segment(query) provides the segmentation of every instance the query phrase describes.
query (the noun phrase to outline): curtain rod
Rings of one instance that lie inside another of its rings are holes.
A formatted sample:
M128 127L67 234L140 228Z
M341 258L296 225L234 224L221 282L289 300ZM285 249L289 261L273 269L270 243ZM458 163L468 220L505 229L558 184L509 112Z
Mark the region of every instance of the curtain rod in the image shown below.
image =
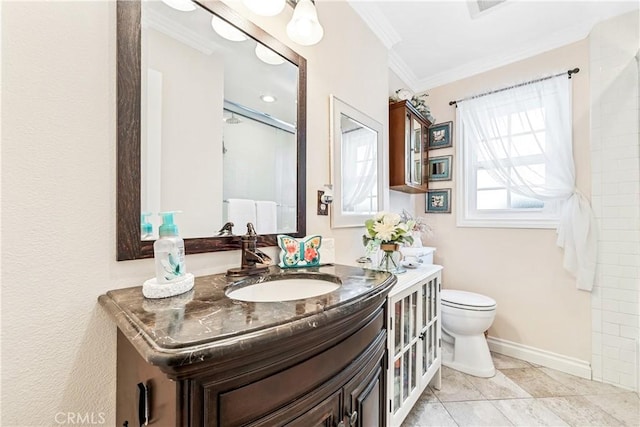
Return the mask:
M526 82L503 88L487 92L477 95L465 98L455 101L450 101L448 105L455 105L459 102L465 101L467 100L485 96L491 94L500 92L533 83L535 83L553 78L567 74L569 79L571 79L572 75L577 73L581 70L579 68L575 68L565 72L550 76L538 79L533 80Z

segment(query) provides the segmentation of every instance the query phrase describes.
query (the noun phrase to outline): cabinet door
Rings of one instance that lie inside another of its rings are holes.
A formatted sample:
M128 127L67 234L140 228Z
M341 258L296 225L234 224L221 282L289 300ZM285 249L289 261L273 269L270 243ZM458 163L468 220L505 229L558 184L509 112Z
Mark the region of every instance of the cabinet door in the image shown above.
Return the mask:
M419 329L418 325L419 315L418 305L420 301L420 288L417 286L392 298L393 327L390 360L392 368L392 387L391 410L393 419L403 419L418 398L421 391L418 386L419 353L420 349Z
M291 422L286 424L287 427L336 427L341 420L340 415L340 405L341 391L338 391L308 411L303 415L297 418Z
M406 117L406 165L405 169L406 173L406 184L414 186L421 186L423 182L423 127L413 114L408 113Z
M367 363L365 368L347 383L344 387L345 402L344 405L344 417L346 425L356 427L382 427L386 426L385 400L385 377L386 371L384 342L380 342L381 346L377 349L374 357Z
M421 300L422 310L420 322L421 356L421 385L425 387L433 376L433 372L440 368L440 341L441 337L440 327L439 304L440 276L437 275L430 278L421 284Z

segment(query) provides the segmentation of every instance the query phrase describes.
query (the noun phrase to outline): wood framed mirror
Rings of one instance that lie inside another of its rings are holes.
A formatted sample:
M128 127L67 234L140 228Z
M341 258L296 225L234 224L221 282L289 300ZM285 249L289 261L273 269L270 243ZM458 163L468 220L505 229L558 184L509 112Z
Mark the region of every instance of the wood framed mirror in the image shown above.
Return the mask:
M117 0L117 257L118 261L153 257L153 242L157 236L157 212L171 210L183 211L176 218L187 254L240 249L240 236L246 233L246 224L234 224L233 235L217 236L217 232L231 217L227 206L229 200L245 200L266 201L277 208L277 220L258 237L258 246L275 246L277 233L303 238L306 231L306 60L289 48L219 1L194 2L194 11L174 11L166 3ZM218 38L215 21L243 36L244 40L232 42ZM274 95L278 101L288 101L284 107L266 105L258 98L265 94ZM147 220L152 231L143 238L142 213L151 213L152 220ZM261 93L253 87L269 81L273 92ZM241 122L254 130L240 132L241 125L235 126L233 131L225 129ZM161 53L154 50L159 40L165 40ZM200 69L198 64L206 64L207 69ZM192 92L198 99L188 98Z

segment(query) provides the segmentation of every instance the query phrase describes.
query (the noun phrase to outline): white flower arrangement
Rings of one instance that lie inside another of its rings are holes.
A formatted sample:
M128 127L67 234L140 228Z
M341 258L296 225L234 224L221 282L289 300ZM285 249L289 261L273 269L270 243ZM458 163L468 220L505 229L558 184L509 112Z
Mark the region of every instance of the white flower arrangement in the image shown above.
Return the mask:
M412 220L406 221L397 213L379 212L372 218L365 221L366 233L363 237L363 242L369 251L377 248L384 244L413 244L413 238L410 231L415 227L415 221Z

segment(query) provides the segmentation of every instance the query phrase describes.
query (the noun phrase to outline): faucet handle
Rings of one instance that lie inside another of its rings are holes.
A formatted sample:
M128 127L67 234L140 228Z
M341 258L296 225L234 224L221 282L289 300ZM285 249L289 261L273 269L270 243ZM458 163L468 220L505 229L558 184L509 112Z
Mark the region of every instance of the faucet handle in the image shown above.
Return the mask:
M250 222L248 222L247 225L247 235L252 236L256 236L257 234L255 230L254 225Z
M233 234L233 230L234 223L232 222L228 222L224 224L224 225L218 232L215 236L229 236Z

